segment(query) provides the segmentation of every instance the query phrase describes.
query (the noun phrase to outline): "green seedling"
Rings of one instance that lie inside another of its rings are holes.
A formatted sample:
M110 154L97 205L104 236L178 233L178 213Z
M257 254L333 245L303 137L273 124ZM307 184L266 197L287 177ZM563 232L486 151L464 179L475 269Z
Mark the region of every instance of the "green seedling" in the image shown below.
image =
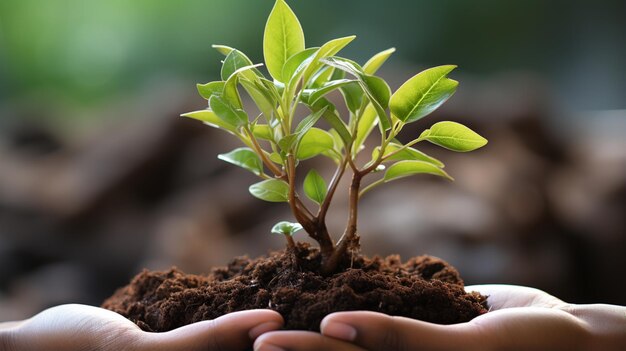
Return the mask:
M319 244L322 260L322 270L326 275L337 271L340 263L359 250L357 224L359 199L367 192L382 184L412 175L425 173L449 179L442 162L414 148L416 144L426 141L456 152L472 151L485 145L487 140L462 124L448 121L436 123L413 140L404 144L395 139L404 127L430 114L454 94L459 82L446 77L457 66L447 65L430 68L411 77L393 93L387 82L374 74L396 49L391 48L375 55L363 65L336 55L356 37L348 36L332 40L318 47L306 48L304 34L298 19L284 0L277 0L266 23L263 41L265 66L271 78L262 73L262 64L254 64L242 51L223 45L213 45L224 56L220 80L197 85L200 95L208 101L208 108L181 115L199 120L210 126L226 131L241 141L244 146L217 157L254 173L261 181L249 187L250 193L263 201L288 203L297 223L279 222L270 231L286 237L288 249L293 252L295 245L292 235L302 229ZM326 227L326 217L339 183L346 173L352 174L349 189L349 213L345 230L336 243ZM298 173L298 166L311 157L324 157L333 161L336 167L333 176L328 181L313 169L304 176ZM357 162L357 156L364 150L364 143L376 128L380 138L368 161ZM340 116L337 107L327 98L328 93L341 92L348 116ZM244 110L240 92L245 92L256 106L255 112ZM305 107L310 113L304 116L297 115L299 105ZM302 191L311 202L304 201L300 195ZM331 127L323 130L322 124Z

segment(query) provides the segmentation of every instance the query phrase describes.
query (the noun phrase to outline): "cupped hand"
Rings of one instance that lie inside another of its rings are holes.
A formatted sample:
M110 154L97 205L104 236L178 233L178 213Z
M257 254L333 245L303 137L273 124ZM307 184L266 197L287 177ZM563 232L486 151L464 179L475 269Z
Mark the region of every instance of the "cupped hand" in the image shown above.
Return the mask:
M283 323L283 319L278 313L268 310L253 310L231 313L213 320L198 322L165 333L154 333L144 332L133 323L117 313L100 308L83 305L71 304L58 306L48 309L23 322L0 325L0 333L4 334L4 345L0 345L0 349L8 351L36 350L40 351L53 350L57 351L92 350L130 350L134 351L149 350L166 350L170 351L181 350L189 351L196 350L211 351L220 350L244 350L251 347L253 341L264 332L279 329Z
M374 312L340 312L329 315L321 322L321 334L301 331L280 331L267 333L258 338L254 344L256 351L301 350L328 350L351 351L374 350L554 350L622 350L626 342L626 307L603 305L570 305L540 290L525 287L502 285L467 286L467 291L476 291L488 297L489 312L466 323L451 325L439 325L402 317L396 317Z

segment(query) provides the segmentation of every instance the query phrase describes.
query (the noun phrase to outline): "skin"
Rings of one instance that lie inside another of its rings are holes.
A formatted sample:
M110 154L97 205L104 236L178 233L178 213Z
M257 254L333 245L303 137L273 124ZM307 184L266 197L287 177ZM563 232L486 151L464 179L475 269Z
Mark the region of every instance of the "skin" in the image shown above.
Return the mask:
M271 351L288 350L293 351L322 350L354 351L371 350L540 350L623 350L626 344L626 307L607 305L579 305L569 304L540 290L525 287L501 285L468 286L467 291L476 291L488 296L489 312L466 323L451 325L439 325L401 317L395 317L375 312L342 312L329 315L321 322L321 334L301 331L280 331L268 332L257 339L253 346L256 351Z
M169 332L159 333L144 332L133 323L122 316L111 311L91 306L71 304L57 306L46 310L25 321L4 323L0 323L0 351L46 350L66 351L99 350L103 351L124 350L134 351L149 350L180 350L191 351L196 350L213 351L249 349L256 338L263 333L281 328L284 320L278 313L268 310L252 310L232 313L213 320L200 322L178 328Z
M607 305L576 305L566 303L544 292L531 288L501 285L483 285L466 288L489 296L488 301L491 311L466 323L445 326L371 312L346 312L330 314L321 323L321 334L301 331L278 331L284 322L277 312L266 310L255 310L232 313L216 319L192 324L164 333L150 333L142 331L133 323L116 313L96 307L81 305L62 305L48 309L25 321L0 323L0 351L31 350L78 350L191 350L245 350L254 343L255 350L263 351L296 350L330 350L349 351L374 350L622 350L626 342L626 307Z

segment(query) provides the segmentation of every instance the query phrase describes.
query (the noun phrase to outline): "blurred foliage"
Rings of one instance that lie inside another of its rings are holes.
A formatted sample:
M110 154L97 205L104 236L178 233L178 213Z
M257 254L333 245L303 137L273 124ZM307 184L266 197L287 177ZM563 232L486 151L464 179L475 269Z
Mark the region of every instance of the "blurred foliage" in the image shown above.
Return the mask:
M626 99L626 45L622 37L626 32L626 2L619 0L583 1L549 1L537 0L510 2L493 0L467 1L457 0L435 1L291 0L290 4L298 14L308 35L307 46L318 45L333 37L355 34L368 40L356 40L347 50L347 55L363 59L391 44L399 49L394 58L395 63L430 65L449 63L459 64L463 72L490 76L501 71L520 70L534 72L558 89L564 100L575 108L590 109L624 108ZM66 98L73 104L90 104L130 93L155 82L155 77L175 77L189 83L212 80L217 74L207 60L219 60L221 56L209 49L211 43L230 43L248 53L253 60L260 61L262 28L272 4L271 0L186 0L182 1L126 0L93 1L71 0L21 0L0 2L0 104L12 99L31 100Z

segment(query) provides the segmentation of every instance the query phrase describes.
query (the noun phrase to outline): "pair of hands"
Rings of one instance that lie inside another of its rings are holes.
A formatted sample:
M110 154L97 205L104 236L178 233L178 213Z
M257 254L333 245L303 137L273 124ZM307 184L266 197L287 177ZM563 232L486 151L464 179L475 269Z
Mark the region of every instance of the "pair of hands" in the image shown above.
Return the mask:
M466 288L489 296L488 301L491 311L466 323L445 326L371 312L343 312L331 314L323 320L320 333L301 331L279 331L284 321L278 313L268 310L255 310L232 313L213 320L196 323L163 333L142 332L137 326L120 315L104 309L81 305L64 305L51 308L23 322L0 324L0 350L12 351L23 350L204 350L214 351L231 350L244 350L253 345L256 351L292 350L296 351L319 350L359 351L366 350L528 350L622 349L626 344L626 308L606 305L570 305L542 291L530 288L500 285L481 285Z

